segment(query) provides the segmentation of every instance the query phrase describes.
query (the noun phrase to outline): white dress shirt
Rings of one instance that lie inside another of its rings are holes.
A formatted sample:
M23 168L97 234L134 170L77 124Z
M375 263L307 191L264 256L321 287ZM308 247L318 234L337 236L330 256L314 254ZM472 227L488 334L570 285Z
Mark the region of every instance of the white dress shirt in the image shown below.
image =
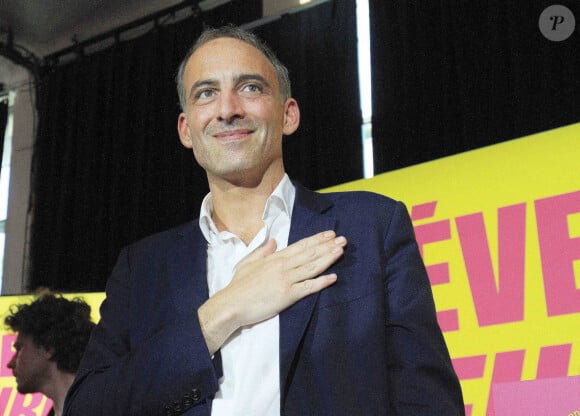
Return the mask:
M280 416L279 345L279 324L278 315L265 321L249 326L243 327L233 333L220 349L224 376L219 380L220 386L212 405L212 416L235 416L239 415ZM295 188L286 174L267 201L262 216L264 226L247 247L238 236L227 231L219 232L211 216L213 209L211 192L205 197L202 204L199 222L202 232L208 243L207 276L210 297L229 284L235 272L236 265L257 248L270 239L276 239L278 251L287 246L290 227L290 222L295 195Z

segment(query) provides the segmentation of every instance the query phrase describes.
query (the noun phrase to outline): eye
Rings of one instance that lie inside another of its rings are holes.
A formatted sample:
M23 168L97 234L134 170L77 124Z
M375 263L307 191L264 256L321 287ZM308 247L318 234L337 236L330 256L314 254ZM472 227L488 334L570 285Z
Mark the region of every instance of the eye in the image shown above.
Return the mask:
M208 100L214 97L216 93L216 91L212 89L203 89L198 91L195 95L195 99L198 100Z
M247 93L251 93L254 94L261 93L263 90L262 86L258 84L247 84L242 87L242 91Z

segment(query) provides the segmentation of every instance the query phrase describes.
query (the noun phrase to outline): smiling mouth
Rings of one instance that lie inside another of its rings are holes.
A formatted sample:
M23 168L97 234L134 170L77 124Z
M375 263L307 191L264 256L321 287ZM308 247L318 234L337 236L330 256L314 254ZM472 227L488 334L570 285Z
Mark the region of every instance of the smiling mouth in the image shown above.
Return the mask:
M221 141L237 141L242 140L246 138L254 132L250 129L237 129L239 130L223 131L212 135L217 139Z

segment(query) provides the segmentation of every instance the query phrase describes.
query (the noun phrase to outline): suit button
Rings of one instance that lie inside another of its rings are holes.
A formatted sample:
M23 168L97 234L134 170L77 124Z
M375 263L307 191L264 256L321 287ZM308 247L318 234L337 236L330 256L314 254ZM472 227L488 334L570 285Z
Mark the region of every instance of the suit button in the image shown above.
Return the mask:
M201 398L201 392L197 389L193 388L195 389L192 389L190 397L194 402L198 402Z

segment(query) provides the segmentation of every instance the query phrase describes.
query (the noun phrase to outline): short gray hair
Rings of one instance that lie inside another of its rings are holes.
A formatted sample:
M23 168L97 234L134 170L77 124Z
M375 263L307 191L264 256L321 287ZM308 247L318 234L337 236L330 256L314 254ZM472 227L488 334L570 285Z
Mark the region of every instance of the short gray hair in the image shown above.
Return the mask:
M233 38L244 42L258 49L269 61L273 66L277 75L281 97L284 102L291 97L291 85L289 77L289 71L276 56L274 52L260 39L256 35L241 28L231 25L218 28L211 28L205 29L197 40L188 51L179 66L176 77L177 91L179 98L181 109L185 110L187 100L184 82L184 77L185 67L190 57L203 45L213 40L220 38Z

